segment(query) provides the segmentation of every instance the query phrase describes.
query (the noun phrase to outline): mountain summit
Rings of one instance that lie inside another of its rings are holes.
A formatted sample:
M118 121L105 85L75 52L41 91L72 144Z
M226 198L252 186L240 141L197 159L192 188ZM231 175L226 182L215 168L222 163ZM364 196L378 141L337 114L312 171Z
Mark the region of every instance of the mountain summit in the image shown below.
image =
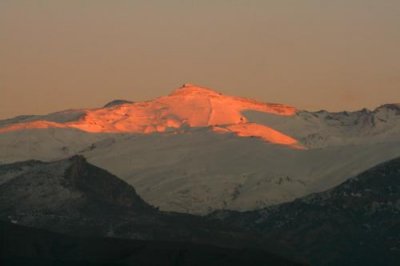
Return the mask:
M303 148L296 139L267 126L250 122L244 115L243 111L253 111L271 114L279 116L292 116L296 114L296 109L287 105L263 103L246 98L227 96L215 91L190 84L186 84L166 96L149 101L132 103L125 101L121 104L107 104L105 108L84 110L84 114L80 116L75 120L66 122L59 122L41 117L32 121L13 124L0 127L0 133L4 132L35 128L73 128L92 133L128 133L143 134L172 132L181 133L186 129L205 127L216 133L230 133L242 137L256 137L270 143L283 145L293 148Z
M179 88L175 90L170 93L170 96L183 95L189 96L189 95L193 96L194 95L213 96L216 96L221 95L223 94L212 89L196 86L196 85L188 83L185 83Z

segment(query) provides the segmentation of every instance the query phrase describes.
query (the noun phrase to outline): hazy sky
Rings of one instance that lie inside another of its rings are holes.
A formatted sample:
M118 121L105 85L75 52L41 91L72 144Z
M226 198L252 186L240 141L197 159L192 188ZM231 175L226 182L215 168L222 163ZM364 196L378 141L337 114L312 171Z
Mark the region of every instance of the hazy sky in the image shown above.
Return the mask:
M400 102L400 0L394 0L161 0L80 0L49 1L21 0L0 0L0 118L24 114L38 114L70 108L101 106L112 99L121 98L135 101L149 99L166 94L183 83L188 82L216 89L224 93L255 98L263 101L285 103L304 109L352 110L363 107L373 108L383 103Z

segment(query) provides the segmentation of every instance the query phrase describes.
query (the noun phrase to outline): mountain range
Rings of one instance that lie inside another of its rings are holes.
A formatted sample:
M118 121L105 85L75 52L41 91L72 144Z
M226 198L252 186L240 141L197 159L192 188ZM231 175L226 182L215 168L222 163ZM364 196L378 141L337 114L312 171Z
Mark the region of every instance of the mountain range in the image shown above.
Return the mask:
M169 95L143 102L114 101L101 108L62 111L42 116L24 116L0 121L0 164L33 159L48 161L67 158L77 154L83 155L90 162L109 171L134 187L145 201L166 211L175 211L198 214L206 214L218 209L248 210L260 208L293 200L306 195L335 187L349 178L377 164L400 156L399 148L400 136L400 104L386 104L372 111L364 109L360 111L335 113L325 111L311 112L280 104L271 104L240 97L227 96L213 90L186 84Z
M62 111L45 115L26 115L0 121L0 259L8 265L23 265L30 261L39 265L97 265L107 263L113 265L290 265L399 265L400 256L400 104L386 104L374 109L349 112L308 111L282 104L263 103L252 99L225 95L211 89L185 84L168 95L144 102L115 100L99 108Z
M335 188L298 199L294 201L257 210L243 212L220 210L203 217L177 213L162 212L144 202L136 193L134 188L106 171L90 164L82 156L75 156L68 159L53 162L27 161L0 166L0 242L4 251L1 257L10 265L21 265L32 260L39 265L61 265L75 265L89 260L95 265L101 261L123 265L136 262L142 265L166 265L165 261L180 261L181 265L246 265L301 265L292 261L308 262L312 265L397 265L400 260L400 158L379 165L348 180ZM108 248L104 255L93 255L99 250L109 247L112 243L120 243L121 247ZM148 254L160 254L156 260ZM55 234L46 231L65 234Z

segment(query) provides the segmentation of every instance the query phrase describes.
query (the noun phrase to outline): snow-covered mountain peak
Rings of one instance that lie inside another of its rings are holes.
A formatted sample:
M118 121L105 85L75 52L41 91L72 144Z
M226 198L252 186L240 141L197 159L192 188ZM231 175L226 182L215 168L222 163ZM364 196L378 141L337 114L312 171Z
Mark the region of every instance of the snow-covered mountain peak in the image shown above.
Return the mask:
M123 100L116 100L109 103L104 108L90 109L54 113L46 116L38 116L0 121L0 133L23 130L56 128L75 129L91 133L120 133L141 134L164 133L184 134L193 128L203 128L208 131L220 134L231 134L242 137L255 137L270 143L282 145L292 148L316 148L354 144L362 142L396 140L400 134L400 104L388 104L380 106L373 111L367 109L351 112L329 112L324 110L316 112L300 111L293 107L281 104L266 103L242 97L226 95L214 90L191 84L185 84L170 94L147 101L134 103Z
M318 112L300 111L290 106L266 103L246 98L226 95L192 85L186 85L174 93L148 101L117 105L107 108L72 110L55 113L44 116L30 116L0 121L0 164L30 159L51 160L66 158L76 154L82 154L92 163L104 167L136 187L140 195L153 204L167 210L204 213L217 208L243 209L260 207L291 200L304 195L330 188L373 165L399 156L400 130L400 115L395 115L398 105L386 105L374 111L368 109L351 112ZM71 168L79 171L84 164L78 157ZM4 182L21 173L16 172L5 177Z
M294 108L286 105L265 103L246 98L224 95L213 90L196 86L191 84L185 84L170 94L150 101L131 103L124 101L114 101L108 104L104 108L84 110L84 114L75 119L64 122L56 120L49 120L46 116L26 122L10 124L0 128L0 133L27 129L72 128L92 133L123 133L144 134L174 132L181 134L189 128L206 128L216 133L223 134L229 133L242 137L256 137L270 143L288 146L294 148L302 148L297 140L266 125L257 124L247 119L243 112L249 110L281 116L292 116L298 111Z

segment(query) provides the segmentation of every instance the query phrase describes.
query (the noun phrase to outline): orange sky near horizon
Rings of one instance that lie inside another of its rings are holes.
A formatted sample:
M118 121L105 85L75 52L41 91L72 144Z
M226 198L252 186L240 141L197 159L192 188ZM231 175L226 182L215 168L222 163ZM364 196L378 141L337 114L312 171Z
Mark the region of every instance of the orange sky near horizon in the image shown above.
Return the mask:
M244 96L262 101L283 103L310 110L326 109L334 111L359 109L363 107L372 108L385 103L400 102L400 0L301 0L171 0L167 1L161 0L85 0L54 1L48 0L1 0L0 8L0 119L25 114L42 114L70 108L98 107L114 99L145 100L168 94L174 89L187 82L209 87L230 95Z

